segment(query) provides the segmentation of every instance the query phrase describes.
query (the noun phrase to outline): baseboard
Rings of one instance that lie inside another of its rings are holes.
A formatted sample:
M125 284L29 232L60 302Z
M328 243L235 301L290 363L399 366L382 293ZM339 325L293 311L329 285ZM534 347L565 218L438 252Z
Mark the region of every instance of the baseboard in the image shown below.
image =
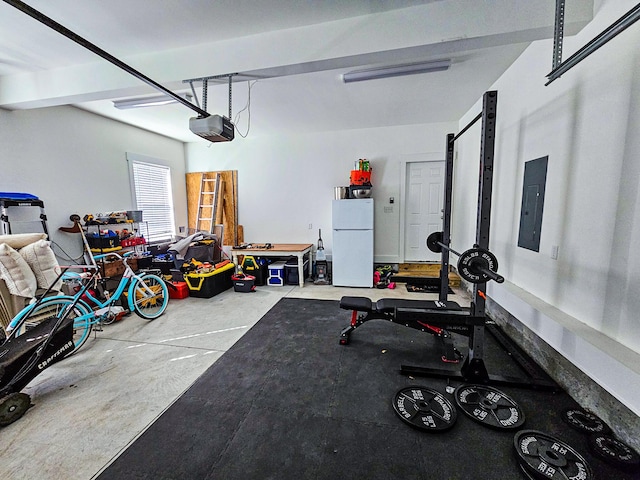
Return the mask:
M489 296L486 306L487 316L493 320L525 351L573 398L584 408L596 414L606 422L620 439L634 448L640 451L640 438L637 434L640 430L640 418L632 409L636 405L627 406L608 390L579 368L528 326ZM571 342L577 344L583 355L598 356L604 368L615 364L616 370L625 370L622 376L626 376L631 389L638 384L633 378L635 372L629 370L620 362L620 358L612 358L607 352L598 351L592 344L588 344L577 335ZM555 323L553 319L546 316L541 311L535 310L538 322ZM609 367L609 377L618 376L621 372L613 372ZM568 338L565 330L564 341Z

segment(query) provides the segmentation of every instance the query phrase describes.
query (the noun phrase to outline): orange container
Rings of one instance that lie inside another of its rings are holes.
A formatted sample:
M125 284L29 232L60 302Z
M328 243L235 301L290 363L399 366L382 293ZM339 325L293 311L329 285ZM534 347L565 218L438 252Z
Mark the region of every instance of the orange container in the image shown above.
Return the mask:
M350 181L351 185L371 185L371 171L355 170L351 170Z

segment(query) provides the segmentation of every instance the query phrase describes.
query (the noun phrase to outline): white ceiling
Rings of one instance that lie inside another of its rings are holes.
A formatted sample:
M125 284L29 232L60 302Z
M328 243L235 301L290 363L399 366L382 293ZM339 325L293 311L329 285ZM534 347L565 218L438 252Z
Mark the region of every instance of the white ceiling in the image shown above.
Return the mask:
M457 121L521 53L531 41L552 38L555 13L555 0L281 0L27 0L27 4L156 82L178 93L190 90L184 80L207 76L241 73L234 78L232 119L247 105L249 79L259 79L251 88L249 136L276 133L318 131ZM111 100L159 93L145 83L12 6L13 0L3 0L0 6L0 109L17 110L69 104L184 141L200 141L188 128L188 118L197 114L182 104L117 111ZM453 60L449 71L344 84L340 75L354 69L445 58ZM565 19L565 35L574 34L592 18L593 1L568 1ZM207 111L228 115L228 88L226 83L209 85ZM249 116L246 109L240 115L236 127L241 134L247 131ZM531 72L544 82L546 72ZM196 93L201 98L201 83L195 83ZM552 56L550 41L549 66Z

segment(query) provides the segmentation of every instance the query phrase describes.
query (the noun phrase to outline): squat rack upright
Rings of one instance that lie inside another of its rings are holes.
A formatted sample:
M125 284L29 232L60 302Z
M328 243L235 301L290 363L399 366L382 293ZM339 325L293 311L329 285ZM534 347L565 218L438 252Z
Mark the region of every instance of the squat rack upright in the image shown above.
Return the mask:
M475 247L489 250L489 240L492 188L497 110L497 91L487 91L483 96L483 107L481 112L457 134L447 134L446 145L445 177L443 211L442 243L449 246L451 242L450 234L451 226L453 178L455 141L478 121L482 119L481 130L480 167ZM470 376L476 378L489 378L483 361L484 345L484 325L471 327L473 331L469 338L469 351L462 369L463 375L473 372ZM470 311L470 315L476 317L485 317L485 301L484 294L486 283L474 284ZM448 297L449 283L448 279L449 265L449 249L443 249L441 253L440 285L439 300L446 303Z
M455 141L478 121L482 118L480 157L480 169L475 247L489 250L489 239L493 174L497 109L497 91L487 91L483 96L483 110L456 135L452 133L447 134L445 177L443 210L442 241L445 245L450 245L454 159L454 151ZM449 250L443 249L441 260L439 301L446 301L448 290ZM480 292L484 292L487 283L474 284L472 315L484 315L485 301Z

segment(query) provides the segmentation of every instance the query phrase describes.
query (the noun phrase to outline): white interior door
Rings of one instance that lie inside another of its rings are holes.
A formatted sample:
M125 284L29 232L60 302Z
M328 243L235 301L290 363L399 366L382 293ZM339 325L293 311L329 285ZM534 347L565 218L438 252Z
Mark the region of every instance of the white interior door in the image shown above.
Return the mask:
M442 230L442 214L444 195L445 161L429 161L427 162L410 162L406 164L405 227L405 262L422 262L431 261L436 262L440 260L440 254L432 252L426 247L426 239L430 233Z

